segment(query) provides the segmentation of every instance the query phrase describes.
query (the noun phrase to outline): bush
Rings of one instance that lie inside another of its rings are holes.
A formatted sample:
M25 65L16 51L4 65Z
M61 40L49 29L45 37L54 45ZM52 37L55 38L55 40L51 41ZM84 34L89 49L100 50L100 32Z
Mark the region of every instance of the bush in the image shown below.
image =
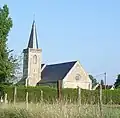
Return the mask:
M57 101L57 90L58 89L49 87L41 86L31 87L27 87L27 88L23 86L17 86L17 93L16 102L25 102L25 98L27 90L28 91L29 95L28 101L30 102L37 103L41 101L41 89L43 92L43 100L44 102L48 102L52 103L56 101ZM99 102L99 90L81 90L81 103L84 104L98 104ZM103 104L110 104L112 103L116 104L120 104L120 89L116 89L114 90L103 90L102 96L103 98L102 100ZM78 100L78 94L77 89L71 89L65 88L67 89L62 89L62 100L66 102L76 103ZM13 102L14 96L14 86L2 86L1 84L0 89L0 96L4 96L5 93L7 93L9 102Z
M23 86L17 86L16 89L17 87L17 91L16 102L25 102L25 97L26 99L25 95L26 97L26 92L30 93L29 94L29 98L28 96L29 102L36 102L36 103L41 101L41 89L43 92L43 100L46 101L54 101L56 99L57 95L56 93L57 93L56 89L48 87L40 86L42 87L27 87L27 88ZM1 96L5 97L4 96L4 94L7 93L8 97L8 101L11 102L13 102L14 96L14 90L15 86L0 86L0 90Z

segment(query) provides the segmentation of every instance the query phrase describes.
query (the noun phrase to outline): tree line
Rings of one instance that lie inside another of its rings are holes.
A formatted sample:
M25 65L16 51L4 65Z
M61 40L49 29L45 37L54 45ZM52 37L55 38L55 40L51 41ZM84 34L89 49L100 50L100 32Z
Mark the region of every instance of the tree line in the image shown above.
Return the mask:
M13 22L11 17L9 15L9 9L7 5L5 5L1 8L0 9L0 84L9 84L13 83L14 80L16 75L14 74L16 74L16 70L19 69L19 65L18 61L19 63L18 56L17 58L14 54L13 56L13 50L9 49L7 44L8 40L9 33L13 26Z

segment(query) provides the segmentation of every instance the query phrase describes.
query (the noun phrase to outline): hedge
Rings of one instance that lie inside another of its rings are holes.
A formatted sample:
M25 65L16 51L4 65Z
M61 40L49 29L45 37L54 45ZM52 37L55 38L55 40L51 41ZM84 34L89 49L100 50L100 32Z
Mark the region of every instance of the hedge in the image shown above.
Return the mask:
M27 87L27 88L23 86L17 86L17 93L16 102L25 102L25 98L26 92L27 90L29 94L29 102L37 103L41 101L41 89L43 92L43 101L46 102L55 102L57 99L57 90L56 88L52 88L43 86L31 87ZM102 92L102 96L103 104L112 104L110 103L116 104L120 104L120 89L117 89L113 90L103 90ZM81 103L84 104L98 104L99 102L99 90L81 90ZM62 100L66 102L70 102L75 103L78 101L78 94L77 89L62 89ZM0 96L4 96L5 93L7 93L9 102L13 102L14 86L0 86Z

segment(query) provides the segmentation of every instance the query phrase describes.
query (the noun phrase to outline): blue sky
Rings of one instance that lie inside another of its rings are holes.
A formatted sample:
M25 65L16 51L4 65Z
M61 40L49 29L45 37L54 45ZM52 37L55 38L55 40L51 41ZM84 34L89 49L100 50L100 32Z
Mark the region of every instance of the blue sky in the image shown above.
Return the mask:
M14 54L20 54L25 47L26 49L28 41L32 23L35 13L35 18L37 27L37 31L39 44L39 47L42 48L42 57L43 63L55 63L68 61L75 60L79 60L82 65L87 72L93 74L91 75L96 75L102 73L107 72L107 83L112 84L115 80L117 75L120 71L119 65L120 63L119 47L120 43L120 0L22 0L18 1L14 0L0 0L0 7L7 3L10 11L10 15L13 20L13 27L9 35L9 40L8 42L9 48L14 49Z

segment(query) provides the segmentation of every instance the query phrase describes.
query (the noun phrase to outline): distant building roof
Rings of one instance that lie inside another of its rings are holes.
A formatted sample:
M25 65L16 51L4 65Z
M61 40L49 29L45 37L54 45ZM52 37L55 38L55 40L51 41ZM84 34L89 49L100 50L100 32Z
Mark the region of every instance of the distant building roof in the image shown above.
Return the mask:
M38 81L38 84L42 83L53 82L57 82L57 80L60 80L64 79L64 78L67 74L77 61L72 61L72 62L58 63L59 64L46 65L46 66L42 72L41 75L41 79L39 83Z
M111 89L113 86L114 85L106 85L106 89ZM98 85L96 89L100 89L100 85ZM105 89L105 85L102 85L102 89Z

